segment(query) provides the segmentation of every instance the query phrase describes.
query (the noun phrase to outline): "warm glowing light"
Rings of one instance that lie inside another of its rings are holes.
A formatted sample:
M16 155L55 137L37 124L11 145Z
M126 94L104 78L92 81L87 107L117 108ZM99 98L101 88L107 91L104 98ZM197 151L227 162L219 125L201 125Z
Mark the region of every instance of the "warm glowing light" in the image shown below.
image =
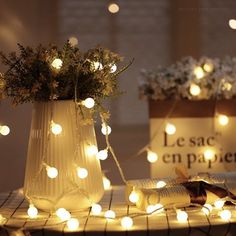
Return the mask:
M116 215L114 211L113 210L109 210L105 212L105 218L110 219L115 219Z
M194 68L194 72L193 72L197 79L202 79L204 76L204 72L202 68L203 67L198 66Z
M209 204L204 204L204 205L201 210L207 215L209 215L209 214L213 209L213 207Z
M204 64L203 67L204 70L209 73L213 71L214 67L213 63L209 62L208 62Z
M96 155L96 157L100 160L106 160L108 156L108 152L107 149L103 149L105 150L100 150Z
M154 152L150 150L148 150L147 153L147 160L151 163L153 163L157 161L158 159L158 155Z
M218 121L220 125L225 126L228 124L229 120L228 116L224 115L223 116L222 114L218 116Z
M220 199L214 202L214 206L218 209L220 209L224 206L225 202L225 200L222 200Z
M88 172L86 168L82 168L78 167L77 170L77 174L79 178L84 179L88 176Z
M102 126L101 131L103 135L109 135L110 134L112 130L110 126L105 124L102 124Z
M82 103L86 108L90 109L94 107L95 103L94 99L92 98L86 98Z
M68 220L67 223L67 228L72 231L74 231L78 229L79 227L79 220L75 218L72 218Z
M0 126L0 134L4 136L8 135L10 132L10 128L8 126L4 125L5 126Z
M180 210L178 210L177 213L177 218L178 222L185 223L183 222L187 222L188 218L188 216L187 212Z
M91 145L87 147L87 154L90 156L96 155L98 151L98 150L97 146L93 145Z
M166 186L166 182L164 181L158 181L156 185L156 188L162 188Z
M61 59L57 58L56 59L55 58L51 64L52 67L59 70L62 66L63 63Z
M105 190L109 190L111 187L111 183L109 179L107 177L103 176L103 185Z
M119 12L119 5L115 3L112 3L108 5L108 8L109 12L114 14Z
M57 123L52 122L51 126L51 130L54 135L58 135L62 132L62 128L60 124L55 124Z
M165 132L170 135L172 135L176 132L176 128L173 124L169 123L168 123L165 128Z
M92 65L93 71L102 70L103 69L103 65L99 62L93 62L91 63Z
M36 218L38 214L38 210L35 206L34 208L34 205L30 204L29 209L28 207L27 213L30 218Z
M234 19L230 19L228 23L229 23L229 26L230 28L235 30L236 28L236 20Z
M212 160L214 158L215 154L215 152L211 149L207 149L204 151L204 155L205 159L210 160Z
M47 174L48 177L54 179L52 178L56 178L58 175L58 170L54 167L47 166L46 168Z
M146 211L149 215L150 214L155 211L155 206L153 205L148 205L146 209Z
M72 47L76 47L74 46L78 45L78 40L75 36L71 36L69 39L69 43Z
M112 73L116 72L117 68L116 64L114 64L111 66L110 73Z
M0 213L0 225L5 219Z
M190 87L190 94L194 96L198 96L201 92L201 88L196 84L191 84Z
M137 203L139 199L139 198L138 194L134 191L132 191L129 196L129 201L133 203Z
M224 82L222 85L222 90L230 91L232 88L232 84L228 82Z
M222 219L226 221L229 221L231 218L231 212L228 210L222 210L224 211L220 211L219 214L221 218Z
M56 214L60 219L60 220L65 221L69 220L71 217L70 211L69 213L66 209L62 208L58 208L60 209L57 209Z
M131 218L127 216L125 218L124 216L121 220L121 226L124 228L128 229L132 227L133 226L133 222L132 218Z
M99 204L93 204L91 210L91 211L93 214L94 215L99 215L101 213L102 209L101 205Z

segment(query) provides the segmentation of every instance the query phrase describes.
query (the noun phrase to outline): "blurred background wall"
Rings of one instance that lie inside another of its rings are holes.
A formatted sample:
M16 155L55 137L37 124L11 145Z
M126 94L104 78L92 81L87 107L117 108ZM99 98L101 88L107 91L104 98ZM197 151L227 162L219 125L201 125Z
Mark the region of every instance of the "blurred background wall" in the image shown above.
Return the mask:
M108 6L112 1L104 0L23 0L19 1L13 0L0 0L0 51L9 52L16 49L16 43L33 46L39 43L45 44L52 42L63 44L69 37L73 36L78 38L80 49L85 50L98 44L109 48L124 56L126 62L135 58L133 65L119 78L121 90L125 91L124 95L109 102L108 106L112 115L111 122L113 129L111 140L128 178L139 178L149 176L149 165L144 161L145 155L134 158L130 158L143 146L148 142L148 109L147 102L138 100L138 80L141 68L152 69L160 65L166 66L184 56L190 55L196 57L203 55L214 57L222 57L226 55L236 55L236 31L231 29L228 24L229 19L235 18L236 0L222 0L145 0L113 0L121 9L115 14L108 12ZM11 132L7 137L0 136L0 191L18 188L23 185L25 159L27 151L27 145L31 114L31 104L26 104L13 109L8 101L1 101L0 106L0 124L6 124L10 126ZM120 178L111 158L102 164L104 169L108 170L107 174L113 183L120 183ZM103 140L97 127L98 141L102 147ZM0 64L0 68L3 73L6 69Z

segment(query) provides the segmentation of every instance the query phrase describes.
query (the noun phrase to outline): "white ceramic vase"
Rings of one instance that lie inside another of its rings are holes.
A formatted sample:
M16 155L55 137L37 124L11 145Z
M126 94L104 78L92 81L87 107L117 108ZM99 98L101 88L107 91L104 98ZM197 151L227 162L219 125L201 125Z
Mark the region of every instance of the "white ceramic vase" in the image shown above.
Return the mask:
M71 99L66 101L44 102L40 102L34 103L33 108L26 166L24 188L24 193L27 199L38 208L43 210L50 211L62 207L69 210L75 210L89 207L100 200L104 192L100 163L95 153L97 146L96 138L93 123L86 124L86 119L90 116L89 110L84 108L83 111L83 118L80 112L76 112L75 104ZM52 133L52 122L61 126L62 130L60 134L56 135ZM58 175L54 178L48 178L48 172L51 166L58 170ZM87 170L88 174L86 178L80 178L78 174L79 167Z

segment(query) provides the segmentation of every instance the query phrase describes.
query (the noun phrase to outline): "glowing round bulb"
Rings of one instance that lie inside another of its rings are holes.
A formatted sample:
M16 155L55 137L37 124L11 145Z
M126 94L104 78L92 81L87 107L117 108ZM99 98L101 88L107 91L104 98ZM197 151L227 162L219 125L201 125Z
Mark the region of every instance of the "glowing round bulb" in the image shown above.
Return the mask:
M215 154L215 152L213 150L209 149L208 149L204 151L204 155L205 159L210 160L212 160L214 158Z
M194 68L194 75L195 75L197 79L202 79L204 76L204 72L202 68L203 67L198 66Z
M62 66L63 63L61 59L57 58L56 59L55 58L51 64L52 67L59 70Z
M125 218L124 216L121 220L121 226L126 229L128 229L132 227L133 226L133 222L132 218L131 218L127 216Z
M221 200L218 200L214 202L214 206L218 209L220 209L224 206L225 202L226 201L219 199Z
M84 179L88 176L88 172L87 169L78 167L77 170L77 174L79 178Z
M206 62L203 66L203 69L207 72L209 73L213 71L214 67L212 63L208 62L207 64Z
M54 123L52 123L51 128L51 130L54 135L58 135L62 132L62 128L61 125Z
M129 196L129 201L133 203L137 203L139 199L139 198L138 194L134 191L132 191Z
M92 68L93 71L102 70L103 69L103 65L99 62L92 62L92 66L93 70Z
M188 216L187 212L180 210L178 210L177 213L177 220L182 223L187 222L188 218Z
M69 213L66 209L62 208L58 208L60 209L57 209L56 214L62 221L66 221L70 219L71 217L70 211Z
M226 221L230 220L231 218L231 212L228 210L222 210L224 211L220 211L219 216L220 214L221 219L225 220Z
M166 182L164 181L158 181L156 185L156 188L162 188L166 186Z
M199 86L195 84L191 84L190 89L190 94L194 96L198 96L201 92L201 90Z
M74 231L78 229L79 227L79 220L75 218L72 218L67 221L67 226L69 230Z
M100 150L96 155L96 157L100 160L106 160L108 156L108 152L107 149L103 149L105 150Z
M4 125L5 126L0 126L0 134L4 136L8 135L10 132L10 128L8 126Z
M112 73L116 72L117 68L116 64L114 64L111 66L110 73Z
M94 107L95 103L94 99L92 98L86 98L82 103L86 108L90 109Z
M35 205L30 205L27 211L28 216L31 218L36 218L38 214L38 211L36 207L33 206Z
M154 152L150 150L148 150L147 155L147 160L151 163L153 163L157 161L158 159L158 155Z
M222 90L230 91L232 88L232 84L228 82L224 82L222 85Z
M5 219L0 213L0 223Z
M209 215L209 214L213 209L213 207L209 204L204 204L204 205L201 210L207 215Z
M164 208L162 204L158 203L159 204L154 205L155 211L155 213L160 213L164 211Z
M98 150L97 146L93 145L89 145L91 146L87 147L87 154L90 156L96 155L98 151Z
M99 215L101 213L102 209L101 205L99 204L93 204L91 210L91 211L93 214L94 215Z
M78 45L78 39L76 37L72 36L69 38L69 44L73 47L77 45Z
M155 209L156 209L154 205L148 205L146 209L146 212L149 214L155 211Z
M101 131L103 135L109 135L111 132L112 131L110 126L103 124L102 125Z
M229 22L228 22L231 29L236 29L236 20L234 19L230 19Z
M111 183L109 179L107 177L103 176L103 185L105 190L109 190L111 187Z
M58 175L58 170L54 167L49 167L49 165L46 169L47 173L47 175L49 178L53 178L52 179L57 177Z
M105 218L111 219L115 219L116 215L114 211L113 210L109 210L105 212Z
M165 132L170 135L173 135L176 131L176 127L172 124L168 123L165 128Z
M119 5L116 4L116 3L112 3L108 5L108 8L109 12L114 14L119 12Z
M218 117L218 121L220 125L225 126L228 124L229 120L228 116L224 115L219 115Z

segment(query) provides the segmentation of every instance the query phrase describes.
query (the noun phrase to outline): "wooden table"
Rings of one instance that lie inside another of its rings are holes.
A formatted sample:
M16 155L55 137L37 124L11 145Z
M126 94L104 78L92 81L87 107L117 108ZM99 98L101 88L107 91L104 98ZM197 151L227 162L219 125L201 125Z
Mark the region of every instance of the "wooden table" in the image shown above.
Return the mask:
M231 210L232 216L230 221L223 221L218 215L215 209L210 216L205 215L199 208L187 209L189 218L187 223L179 223L176 219L176 213L172 210L166 210L161 213L150 215L139 216L143 213L133 206L129 206L125 203L124 186L116 186L111 190L107 190L100 204L102 205L103 210L100 216L93 216L90 209L72 212L72 217L78 218L80 225L77 232L72 232L68 230L65 222L60 222L56 215L40 211L37 219L29 219L27 215L28 203L24 198L22 191L18 190L12 192L0 194L0 213L5 219L0 222L0 235L14 236L31 235L41 236L52 235L89 235L93 236L110 235L136 235L134 236L143 235L152 236L167 235L182 235L210 235L214 236L221 235L235 235L236 231L236 210L234 206L226 206L225 208ZM134 214L138 214L133 218L134 224L130 230L123 229L120 222L121 217L128 215L132 216ZM115 211L117 218L113 220L106 220L103 213L109 209Z

